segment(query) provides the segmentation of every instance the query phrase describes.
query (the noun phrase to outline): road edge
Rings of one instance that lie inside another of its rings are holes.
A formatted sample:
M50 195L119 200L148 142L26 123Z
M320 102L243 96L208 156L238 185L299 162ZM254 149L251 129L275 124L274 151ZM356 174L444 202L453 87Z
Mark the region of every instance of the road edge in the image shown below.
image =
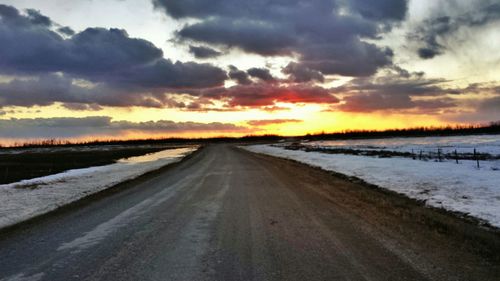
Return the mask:
M94 201L125 190L134 186L139 183L146 181L180 165L199 154L205 147L205 145L200 145L198 149L175 162L167 164L157 169L150 171L131 179L126 180L112 186L88 195L66 204L60 206L52 210L42 214L36 215L28 219L0 228L0 238L6 234L42 221L55 215L63 214L75 209L89 204Z
M425 204L426 200L419 200L378 185L370 183L356 176L351 176L334 171L324 169L318 166L311 165L297 160L251 151L239 146L236 148L238 149L263 156L276 158L307 166L311 168L325 172L335 177L343 179L352 183L359 184L368 188L378 191L382 193L400 198L407 199L423 207L445 214L449 215L475 225L479 228L496 233L500 234L500 227L493 226L487 221L462 212L450 210Z
M422 218L425 220L414 220L413 223L427 227L429 230L434 229L436 232L449 237L454 237L469 244L469 249L483 253L494 260L500 261L500 229L479 224L477 219L473 217L464 217L462 214L444 209L426 205L423 201L414 199L407 196L379 186L368 183L358 178L347 176L343 174L326 170L319 167L306 164L296 160L279 157L251 151L245 149L241 147L234 147L237 149L246 153L257 155L260 157L278 159L282 161L304 166L309 168L326 174L334 178L344 180L353 184L382 196L402 202L407 205L407 209L421 208L424 212L419 212L415 214L415 218ZM354 190L352 192L359 192Z

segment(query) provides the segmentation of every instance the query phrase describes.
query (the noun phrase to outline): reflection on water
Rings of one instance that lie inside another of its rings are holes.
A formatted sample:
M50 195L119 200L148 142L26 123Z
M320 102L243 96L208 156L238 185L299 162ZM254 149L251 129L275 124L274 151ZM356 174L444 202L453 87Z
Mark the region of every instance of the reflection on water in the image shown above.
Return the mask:
M196 147L187 147L183 148L167 149L165 150L140 156L133 157L121 159L116 162L121 163L131 164L155 161L160 159L169 158L174 158L182 156L196 149Z

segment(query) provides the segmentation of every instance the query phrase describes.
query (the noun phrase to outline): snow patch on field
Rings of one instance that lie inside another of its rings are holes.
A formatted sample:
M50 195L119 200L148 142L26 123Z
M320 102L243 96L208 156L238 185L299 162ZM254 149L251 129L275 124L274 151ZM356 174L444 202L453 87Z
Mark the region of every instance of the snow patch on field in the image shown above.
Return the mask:
M22 181L15 183L0 185L0 228L6 227L48 212L92 194L103 190L125 181L133 179L148 172L153 171L171 163L178 162L187 155L195 151L198 147L169 149L154 153L120 160L115 164L71 170L61 173Z
M482 169L476 169L474 161L461 161L461 165L450 162L418 161L406 158L384 158L339 154L328 154L317 152L307 152L299 150L287 150L283 148L267 145L252 145L244 148L250 151L293 160L308 164L322 169L360 178L369 183L392 190L418 200L424 200L430 206L438 207L467 214L486 221L495 227L500 227L500 171L495 169L500 163L496 161L482 162Z
M303 143L305 145L314 147L333 148L376 150L380 150L402 152L435 152L438 148L444 153L452 153L456 151L459 153L472 153L475 148L480 153L488 153L494 155L500 155L500 135L471 135L469 136L459 136L437 137L391 138L369 139L347 140L328 140Z

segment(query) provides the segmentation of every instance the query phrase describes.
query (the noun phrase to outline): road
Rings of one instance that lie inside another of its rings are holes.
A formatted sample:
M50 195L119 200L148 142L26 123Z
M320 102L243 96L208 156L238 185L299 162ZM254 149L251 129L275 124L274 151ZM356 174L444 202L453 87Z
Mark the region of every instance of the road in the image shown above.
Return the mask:
M255 154L227 145L211 145L182 162L157 174L147 176L120 190L0 234L0 280L299 280L499 280L500 272L496 257L478 250L475 242L470 244L455 231L443 232L433 226L427 227L421 218L432 216L451 221L449 225L471 233L480 233L487 243L485 249L497 250L499 236L483 230L474 229L467 223L416 204L409 207L401 205L411 201L355 183L297 163Z

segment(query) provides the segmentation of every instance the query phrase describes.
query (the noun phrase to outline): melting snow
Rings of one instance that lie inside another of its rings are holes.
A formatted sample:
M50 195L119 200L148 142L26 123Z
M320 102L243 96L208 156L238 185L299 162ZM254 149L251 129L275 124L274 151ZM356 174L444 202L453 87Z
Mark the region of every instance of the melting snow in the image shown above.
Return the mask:
M117 184L134 178L172 163L177 162L187 155L195 151L197 147L170 149L146 155L121 160L114 164L102 166L71 170L61 173L22 181L15 183L0 185L0 229L48 212L92 194L101 191Z

